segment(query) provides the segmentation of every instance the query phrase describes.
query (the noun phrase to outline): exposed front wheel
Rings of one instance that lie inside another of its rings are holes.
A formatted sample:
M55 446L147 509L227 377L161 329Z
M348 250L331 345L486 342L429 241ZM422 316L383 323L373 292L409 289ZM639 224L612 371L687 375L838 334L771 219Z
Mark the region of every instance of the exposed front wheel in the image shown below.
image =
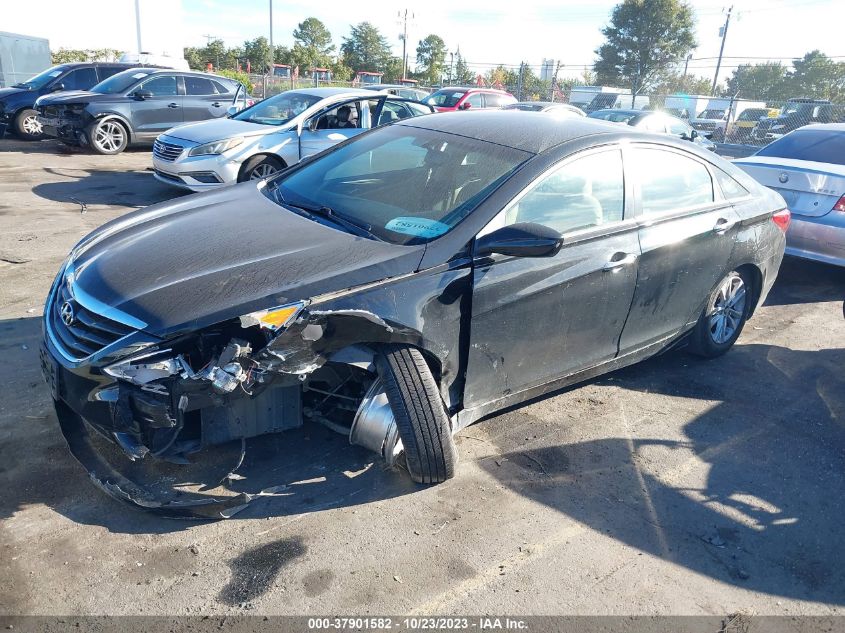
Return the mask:
M270 156L257 156L250 159L246 164L239 179L240 183L250 180L263 180L282 170L284 166L281 160L275 158Z
M87 131L91 148L97 153L107 155L113 155L122 152L128 144L128 133L122 124L113 119L107 119L96 122L90 126Z
M449 418L443 405L435 379L421 353L414 348L400 345L387 345L377 359L378 372L395 418L397 428L404 449L407 468L414 481L427 484L442 482L454 476L457 459L457 452L451 433Z
M28 140L40 140L43 136L41 123L37 120L37 112L33 109L24 109L14 118L14 130L19 137Z
M705 357L714 358L727 352L737 340L752 309L752 288L747 275L737 271L731 271L717 286L709 298L706 306L691 336L690 347L692 352Z

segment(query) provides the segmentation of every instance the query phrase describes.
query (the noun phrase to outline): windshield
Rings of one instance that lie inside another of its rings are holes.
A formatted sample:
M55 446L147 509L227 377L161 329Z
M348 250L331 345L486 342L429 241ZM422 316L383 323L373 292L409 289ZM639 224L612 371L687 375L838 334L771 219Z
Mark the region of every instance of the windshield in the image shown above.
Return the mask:
M634 113L622 111L609 110L607 111L599 111L591 113L588 116L592 118L600 119L613 122L627 123L638 114Z
M719 120L724 119L727 110L721 109L706 109L699 114L698 118L705 119L712 119Z
M279 94L257 103L253 106L242 111L232 118L239 120L265 125L279 126L289 122L303 111L320 101L320 97L304 93L290 91Z
M760 150L756 155L845 165L845 133L820 130L805 129L793 132L771 143Z
M742 112L739 116L737 120L742 121L755 121L762 117L767 117L768 111L764 109L750 109Z
M266 191L269 198L282 205L311 209L330 208L334 214L366 228L378 239L401 245L423 243L447 233L472 211L494 189L532 154L471 138L402 125L395 125L378 129L318 158L287 175L282 175L271 182Z
M40 89L65 72L66 68L63 66L54 66L38 74L24 82L16 84L13 87L31 89Z
M458 102L466 93L465 91L450 89L442 89L432 94L425 102L431 105L441 107L454 107Z
M148 76L150 73L137 69L130 69L113 75L91 88L91 92L102 94L116 94L123 93L140 80Z

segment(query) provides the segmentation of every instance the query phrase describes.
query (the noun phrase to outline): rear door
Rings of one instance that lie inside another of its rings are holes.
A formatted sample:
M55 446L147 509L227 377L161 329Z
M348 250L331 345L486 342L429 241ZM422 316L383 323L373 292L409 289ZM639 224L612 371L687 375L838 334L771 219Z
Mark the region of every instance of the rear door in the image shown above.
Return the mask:
M132 124L138 137L143 140L152 140L159 134L182 123L183 119L182 110L183 98L180 85L181 77L174 74L155 74L134 89L133 94L149 91L150 95L142 99L131 95L129 97L131 106Z
M631 178L635 193L641 251L638 276L632 305L620 342L620 354L661 342L696 321L705 302L718 281L725 275L734 244L740 218L730 203L718 195L707 163L690 153L674 148L649 144L634 144L625 148L626 175Z
M636 219L625 219L627 198L621 151L617 146L578 154L553 168L529 186L479 234L484 234L516 222L534 222L553 228L564 236L563 248L553 257L510 257L499 255L474 258L471 332L464 401L466 408L481 405L556 379L614 358L635 288L639 250Z
M232 103L234 93L219 94L214 82L208 78L189 75L184 75L183 79L185 88L185 94L183 100L183 122L190 122L222 117L227 113L228 108Z
M373 119L380 110L385 98L385 96L352 100L332 105L312 116L303 127L299 140L301 158L320 152L342 141L360 134L369 129L373 126Z

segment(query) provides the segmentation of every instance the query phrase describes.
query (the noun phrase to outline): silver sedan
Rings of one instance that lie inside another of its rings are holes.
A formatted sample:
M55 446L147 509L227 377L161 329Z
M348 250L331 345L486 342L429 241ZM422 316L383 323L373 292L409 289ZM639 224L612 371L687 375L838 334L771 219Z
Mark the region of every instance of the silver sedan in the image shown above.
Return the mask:
M766 146L751 156L733 162L762 184L773 189L782 195L792 213L792 221L787 234L786 254L845 267L845 124L818 124L803 127L788 134Z

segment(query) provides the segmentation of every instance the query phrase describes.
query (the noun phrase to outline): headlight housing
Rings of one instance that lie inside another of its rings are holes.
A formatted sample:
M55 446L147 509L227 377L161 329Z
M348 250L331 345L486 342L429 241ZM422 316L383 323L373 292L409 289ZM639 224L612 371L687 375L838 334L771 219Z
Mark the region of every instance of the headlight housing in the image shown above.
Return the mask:
M212 155L219 155L242 144L245 138L241 137L232 137L234 138L225 139L208 143L192 148L187 155L191 156Z
M299 313L306 305L306 301L301 301L265 310L262 310L247 314L240 317L241 327L248 327L257 325L275 332L282 329L295 320Z

